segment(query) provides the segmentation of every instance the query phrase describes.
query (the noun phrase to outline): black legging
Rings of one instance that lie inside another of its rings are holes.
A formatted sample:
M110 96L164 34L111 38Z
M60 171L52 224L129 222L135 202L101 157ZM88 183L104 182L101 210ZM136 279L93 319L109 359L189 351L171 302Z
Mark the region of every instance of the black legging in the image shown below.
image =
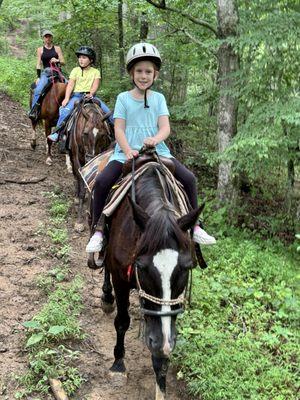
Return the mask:
M111 188L121 175L122 171L123 164L119 161L113 160L107 165L101 173L97 176L94 187L93 214L93 227L97 224L102 212L108 195ZM187 195L191 205L193 209L197 208L198 204L197 200L197 196L196 179L194 174L187 168L177 160L175 158L171 158L175 165L175 171L174 175L177 180L182 183Z

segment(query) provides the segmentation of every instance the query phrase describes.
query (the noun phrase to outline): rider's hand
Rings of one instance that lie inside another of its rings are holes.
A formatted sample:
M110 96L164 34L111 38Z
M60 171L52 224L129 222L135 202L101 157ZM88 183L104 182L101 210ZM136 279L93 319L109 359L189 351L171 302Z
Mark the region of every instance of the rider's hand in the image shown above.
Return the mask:
M68 103L69 101L70 100L65 98L62 102L62 107L65 107Z
M153 137L148 137L144 139L144 145L148 147L154 147L158 144L157 140Z
M140 153L136 150L129 149L131 150L127 151L125 155L126 155L127 160L138 157L139 154Z
M93 94L89 93L88 92L85 96L85 98L92 99L93 98Z
M53 56L50 60L50 63L58 63L59 61L60 60L54 57Z

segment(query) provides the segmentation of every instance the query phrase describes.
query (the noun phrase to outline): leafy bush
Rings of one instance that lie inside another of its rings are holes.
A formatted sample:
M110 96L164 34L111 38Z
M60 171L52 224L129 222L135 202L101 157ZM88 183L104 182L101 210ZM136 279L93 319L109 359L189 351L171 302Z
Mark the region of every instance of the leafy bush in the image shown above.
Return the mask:
M8 94L14 99L20 102L25 108L29 108L29 102L30 84L35 80L34 73L34 59L17 59L10 57L11 58L0 56L0 67L1 71L0 80L0 90L4 91Z
M29 352L29 371L18 379L25 388L16 393L15 398L21 398L32 393L37 392L46 394L49 390L49 378L54 377L61 380L65 389L68 394L74 393L82 383L82 379L77 369L73 365L74 360L78 359L78 352L70 350L66 346L66 341L82 339L84 336L78 322L78 317L82 307L81 297L79 293L82 286L82 282L80 278L75 278L71 284L56 289L49 297L49 301L35 317L30 321L22 323L27 330L27 338L26 347Z
M292 259L280 249L275 250L269 242L255 244L246 240L229 238L219 242L210 252L210 267L207 271L195 273L192 301L192 307L180 319L179 337L173 361L178 367L178 376L186 380L190 393L204 400L242 400L246 399L265 400L296 400L297 383L296 377L298 350L296 335L298 301L294 292L295 287L294 278L297 261Z

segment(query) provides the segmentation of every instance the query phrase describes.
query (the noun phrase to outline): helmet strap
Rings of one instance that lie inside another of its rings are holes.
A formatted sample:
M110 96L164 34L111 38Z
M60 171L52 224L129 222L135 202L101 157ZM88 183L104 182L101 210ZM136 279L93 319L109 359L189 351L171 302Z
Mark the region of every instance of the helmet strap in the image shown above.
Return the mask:
M144 108L150 108L149 104L148 106L147 95L147 90L148 90L152 87L154 83L154 78L151 84L148 88L145 89L144 96ZM133 84L138 88L137 84L135 82L133 78L132 80Z
M89 58L90 62L90 63L84 67L83 67L79 65L80 69L81 67L82 73L82 77L83 75L83 70L91 66L92 64L91 60Z

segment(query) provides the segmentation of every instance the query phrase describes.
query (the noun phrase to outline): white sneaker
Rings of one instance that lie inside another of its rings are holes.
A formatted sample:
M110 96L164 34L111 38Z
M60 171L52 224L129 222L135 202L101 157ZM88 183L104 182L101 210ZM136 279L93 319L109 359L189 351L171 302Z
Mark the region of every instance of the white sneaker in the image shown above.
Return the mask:
M100 252L102 248L103 242L103 236L101 232L96 232L90 239L86 247L86 251L87 253L91 253Z
M211 236L204 230L198 226L197 225L194 229L193 236L193 241L199 244L206 245L211 245L216 243L216 239L212 236Z

